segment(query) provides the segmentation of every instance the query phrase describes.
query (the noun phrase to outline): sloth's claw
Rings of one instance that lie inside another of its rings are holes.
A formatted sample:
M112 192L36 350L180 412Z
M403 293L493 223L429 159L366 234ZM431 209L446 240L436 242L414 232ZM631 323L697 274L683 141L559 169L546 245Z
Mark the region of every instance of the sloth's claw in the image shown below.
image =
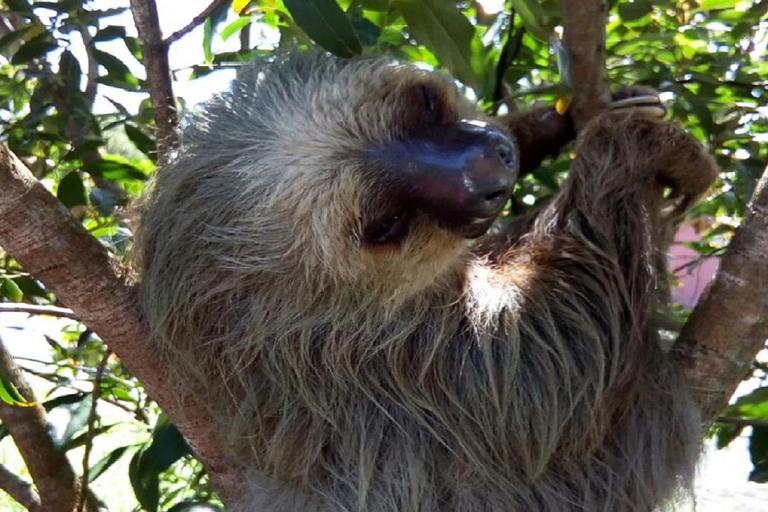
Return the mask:
M628 112L636 113L640 116L652 119L663 119L667 112L666 107L656 93L644 90L639 95L631 95L633 91L629 92L630 96L627 97L620 93L614 96L614 99L609 106L609 109L613 111L624 110Z

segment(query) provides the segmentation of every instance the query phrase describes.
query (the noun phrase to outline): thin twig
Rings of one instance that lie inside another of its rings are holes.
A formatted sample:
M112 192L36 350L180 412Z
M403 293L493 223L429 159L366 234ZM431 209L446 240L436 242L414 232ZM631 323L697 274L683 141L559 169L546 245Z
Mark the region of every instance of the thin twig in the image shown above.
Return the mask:
M34 305L22 303L9 303L0 303L0 313L26 313L32 315L43 315L78 320L78 318L73 311L67 308L52 306Z
M139 36L143 53L143 64L145 68L150 97L153 104L157 129L157 139L158 165L164 164L178 145L178 132L179 118L172 86L172 82L168 56L168 45L163 42L155 0L130 0L131 9Z
M78 507L78 512L84 512L86 501L88 495L89 477L89 460L92 449L95 430L95 426L97 407L101 391L101 383L107 363L111 355L111 351L107 350L100 362L97 368L96 374L93 383L92 400L88 420L83 460L82 480L82 484Z
M768 419L755 419L749 418L731 417L727 417L721 416L716 419L716 423L722 423L734 425L742 427L746 427L748 426L762 428L768 428Z
M181 29L173 33L162 41L164 45L169 46L186 35L200 25L218 8L230 0L213 0L201 13L196 16L185 26Z

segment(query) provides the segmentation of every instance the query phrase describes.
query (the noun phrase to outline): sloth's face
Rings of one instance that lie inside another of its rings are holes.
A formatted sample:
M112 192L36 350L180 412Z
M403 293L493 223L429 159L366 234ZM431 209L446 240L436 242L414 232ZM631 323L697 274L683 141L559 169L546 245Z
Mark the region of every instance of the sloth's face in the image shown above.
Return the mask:
M298 253L308 275L349 287L411 282L416 290L448 268L467 247L466 240L482 236L498 216L511 195L518 171L518 151L514 140L476 109L446 76L378 59L345 60L323 55L277 62L241 85L239 103L232 103L241 125L252 129L221 134L222 140L243 140L242 163L234 169L249 168L256 179L238 173L249 182L245 193L256 199L259 214L246 216L260 219L258 243L280 242L281 246L265 247L264 252L280 253L287 262ZM264 236L265 223L272 234Z
M358 90L367 91L356 106L357 114L375 111L378 119L370 125L386 127L386 132L377 136L365 136L349 146L357 148L349 153L356 163L345 177L348 183L358 183L358 193L348 195L357 199L351 236L362 256L360 272L390 275L390 279L414 280L414 288L420 288L422 279L412 279L422 271L427 282L443 271L467 245L466 240L484 235L501 212L511 195L517 177L519 157L515 142L505 132L489 123L459 95L455 85L441 77L401 66L375 84L361 84ZM376 275L373 279L380 283L382 276Z

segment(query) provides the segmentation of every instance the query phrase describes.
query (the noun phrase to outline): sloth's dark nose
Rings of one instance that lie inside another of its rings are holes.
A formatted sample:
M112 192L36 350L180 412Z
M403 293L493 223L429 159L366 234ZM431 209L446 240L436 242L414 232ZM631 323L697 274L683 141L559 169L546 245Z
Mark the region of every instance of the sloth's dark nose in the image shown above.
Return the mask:
M403 194L402 200L425 212L440 225L469 238L480 236L487 230L502 210L513 190L518 171L518 152L514 141L500 129L482 122L463 121L456 123L439 126L405 139L391 142L374 150L375 159L385 164L385 174L387 181Z
M512 193L517 175L517 157L516 150L512 142L502 133L496 129L486 128L487 134L482 153L474 158L470 158L465 167L465 184L468 194L463 206L469 215L481 218L498 215Z

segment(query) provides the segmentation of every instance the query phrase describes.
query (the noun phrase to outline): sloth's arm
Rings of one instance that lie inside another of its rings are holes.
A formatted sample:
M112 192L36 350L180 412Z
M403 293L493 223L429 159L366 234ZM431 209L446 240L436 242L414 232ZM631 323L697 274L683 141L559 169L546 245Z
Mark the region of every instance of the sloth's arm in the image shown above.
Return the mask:
M629 312L645 311L652 305L651 296L663 275L665 263L661 249L663 245L662 230L669 221L678 219L694 201L703 195L717 176L716 165L697 140L674 124L650 117L641 109L635 112L608 112L591 121L579 137L575 158L565 185L553 202L538 216L528 238L530 244L548 247L557 255L586 254L578 263L584 272L612 282Z
M575 138L576 134L573 121L569 113L560 116L553 107L541 107L524 112L506 115L499 118L499 122L513 135L517 142L520 154L520 177L535 170L546 157L555 157L560 153L561 149Z
M577 135L572 117L569 111L559 115L554 107L539 107L527 111L501 116L497 119L516 139L520 154L520 177L535 170L545 158L557 156L565 146L575 139ZM623 88L612 94L611 110L639 110L653 117L663 117L667 111L659 100L657 91L649 87L638 85Z

